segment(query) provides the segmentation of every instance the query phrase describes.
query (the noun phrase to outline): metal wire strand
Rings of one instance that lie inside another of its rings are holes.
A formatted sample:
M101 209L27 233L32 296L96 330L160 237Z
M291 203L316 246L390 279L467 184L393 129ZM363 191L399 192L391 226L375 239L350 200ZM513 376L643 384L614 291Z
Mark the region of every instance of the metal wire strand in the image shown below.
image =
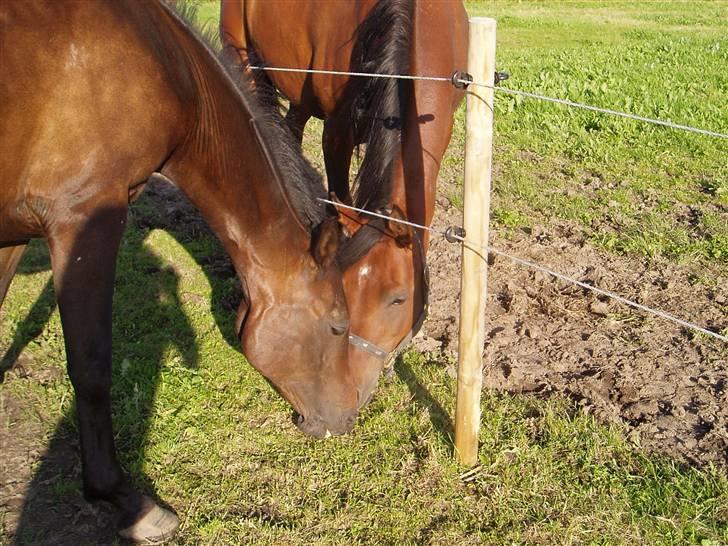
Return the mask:
M261 70L270 71L317 74L328 75L334 75L377 78L414 80L431 81L445 82L452 83L452 77L428 76L394 75L390 74L384 74L364 72L355 72L312 69L288 68L264 66L248 66L247 68L254 70Z
M492 89L499 92L512 95L517 95L568 106L621 117L676 129L710 136L720 138L728 138L728 134L726 134L662 120L655 119L615 110L597 107L564 99L554 98L538 94L490 85L477 82L470 82L471 85ZM467 83L466 80L460 79L459 83Z
M535 263L506 253L489 246L480 245L458 235L448 234L473 250L479 250L485 253L489 252L508 259L516 263L542 272L564 281L581 287L585 289L610 298L623 304L662 318L694 331L707 335L724 342L728 342L728 337L722 335L664 312L638 303L623 297L615 293L577 280ZM445 231L399 219L335 202L327 199L318 198L319 201L349 210L375 217L381 218L431 232L443 236L447 236Z
M433 76L419 76L357 72L310 69L258 66L249 66L250 69L270 71L349 76L414 80L459 83L466 86L471 85L492 89L500 93L524 96L530 98L559 104L648 123L666 127L724 139L728 139L728 134L689 126L668 121L656 119L610 109L597 107L564 99L555 98L529 92L497 86L479 82L475 82L465 79L455 79L451 77Z

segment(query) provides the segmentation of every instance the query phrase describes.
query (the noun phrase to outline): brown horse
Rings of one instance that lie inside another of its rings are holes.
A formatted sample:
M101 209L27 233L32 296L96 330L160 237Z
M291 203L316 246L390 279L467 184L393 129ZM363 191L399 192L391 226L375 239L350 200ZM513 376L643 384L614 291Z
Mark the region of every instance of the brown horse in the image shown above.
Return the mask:
M214 55L174 13L156 1L120 0L0 1L0 181L0 296L4 296L27 241L37 237L47 238L65 339L69 375L76 393L82 455L84 492L87 498L109 500L121 510L121 536L137 540L157 540L175 532L177 517L134 489L116 460L110 406L112 297L117 252L127 219L128 203L140 192L150 175L166 177L180 187L199 209L231 257L244 291L235 325L246 357L297 411L301 430L316 437L348 432L370 392L358 389L348 363L348 316L336 252L342 229L337 217L316 199L325 195L320 177L306 162L282 119L237 87Z
M434 213L436 182L442 157L450 140L454 113L464 94L449 83L270 71L263 73L245 68L257 65L274 67L441 76L465 69L467 46L467 16L460 0L354 0L343 2L252 0L222 0L220 26L225 58L241 65L245 72L268 78L290 103L287 119L300 140L305 123L313 116L324 119L323 147L329 186L342 201L369 210L392 206L392 216L429 226ZM425 257L428 244L427 235L394 224L346 213L361 248L374 245L370 252L357 255L354 266L344 272L344 287L351 317L352 367L371 378L371 371L382 367L421 325L427 307ZM361 142L367 146L355 183L353 199L349 189L349 168L354 147ZM383 190L376 196L360 187L377 179Z

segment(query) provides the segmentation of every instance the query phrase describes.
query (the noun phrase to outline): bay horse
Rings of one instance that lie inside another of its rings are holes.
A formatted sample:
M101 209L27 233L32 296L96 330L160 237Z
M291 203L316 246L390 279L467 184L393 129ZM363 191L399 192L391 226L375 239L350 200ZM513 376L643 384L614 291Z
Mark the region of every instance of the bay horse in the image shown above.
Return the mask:
M76 394L85 497L112 502L120 512L120 535L126 539L154 541L170 536L178 526L178 517L135 489L116 459L110 402L112 307L116 256L126 223L129 202L140 193L150 176L162 176L177 185L200 211L231 257L244 292L234 324L246 358L296 410L301 431L316 437L347 433L370 393L358 387L348 361L348 315L337 257L342 230L337 214L316 199L326 195L319 175L305 160L281 117L236 84L212 52L176 14L157 0L69 0L49 2L0 0L0 262L0 305L29 239L47 238L65 342L68 372Z
M257 66L356 72L448 76L467 67L468 17L460 0L354 0L342 2L260 0L221 0L220 31L224 58L236 63L256 81L269 80L289 102L287 121L300 142L306 122L313 116L324 119L323 149L329 188L344 203L428 226L433 219L438 171L451 136L454 114L465 92L444 82L396 80L250 69ZM429 236L397 223L346 212L348 226L361 248L373 247L350 259L344 274L344 287L351 318L351 360L354 371L372 378L372 371L386 368L424 321L427 302L426 254ZM365 152L350 192L349 173L353 149L364 142ZM360 188L375 181L384 189L376 196Z

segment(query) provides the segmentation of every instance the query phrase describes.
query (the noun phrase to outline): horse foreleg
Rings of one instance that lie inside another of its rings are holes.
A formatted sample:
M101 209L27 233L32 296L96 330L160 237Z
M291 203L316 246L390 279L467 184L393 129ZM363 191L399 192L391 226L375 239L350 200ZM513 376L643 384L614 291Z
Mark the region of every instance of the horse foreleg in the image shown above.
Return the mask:
M329 191L333 191L341 201L350 205L352 201L350 192L349 177L350 165L354 147L354 139L351 124L333 115L325 120L323 134L323 148Z
M1 308L8 289L24 251L27 246L24 244L13 246L0 248L0 308Z
M307 123L311 116L311 114L296 105L291 104L286 114L285 118L288 126L299 144L300 146L302 143L304 130Z
M126 203L91 215L83 227L59 225L49 237L55 287L64 334L69 375L76 394L77 417L80 431L84 494L88 500L104 500L113 503L121 512L120 535L135 540L159 540L176 531L178 521L175 515L157 506L152 500L135 490L116 459L112 425L110 392L111 382L112 299L117 252L126 220Z

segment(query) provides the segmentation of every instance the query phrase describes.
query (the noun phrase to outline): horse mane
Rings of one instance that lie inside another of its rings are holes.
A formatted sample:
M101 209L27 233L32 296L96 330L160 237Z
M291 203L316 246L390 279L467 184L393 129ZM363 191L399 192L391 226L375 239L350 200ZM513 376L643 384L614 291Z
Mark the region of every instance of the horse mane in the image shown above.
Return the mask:
M317 198L327 198L321 174L308 162L282 116L272 86L265 90L258 85L256 92L251 91L252 86L232 63L222 62L216 51L216 37L206 25L199 29L192 20L196 12L187 8L187 1L178 0L172 7L168 2L158 2L208 53L210 62L218 68L228 80L232 88L236 90L254 121L259 136L263 155L270 156L270 168L280 183L294 214L302 226L311 234L325 220L331 216L329 208Z
M354 205L359 208L380 212L391 204L394 163L401 149L401 130L404 125L408 98L412 92L411 81L387 78L351 77L348 83L339 108L350 116L356 142L365 144L365 153L354 182ZM354 71L383 74L409 74L410 44L412 32L413 0L380 0L355 32L350 68ZM374 219L361 228L354 236L341 244L337 256L340 267L345 270L364 256L385 234L385 223L380 219Z
M411 81L387 78L352 77L347 84L340 109L350 116L356 142L366 146L364 156L354 182L354 203L357 207L374 211L390 205L393 187L393 167L401 147L401 130L404 125L408 98L411 93ZM355 31L351 62L352 71L382 74L408 74L410 63L410 43L412 32L413 0L380 0Z

